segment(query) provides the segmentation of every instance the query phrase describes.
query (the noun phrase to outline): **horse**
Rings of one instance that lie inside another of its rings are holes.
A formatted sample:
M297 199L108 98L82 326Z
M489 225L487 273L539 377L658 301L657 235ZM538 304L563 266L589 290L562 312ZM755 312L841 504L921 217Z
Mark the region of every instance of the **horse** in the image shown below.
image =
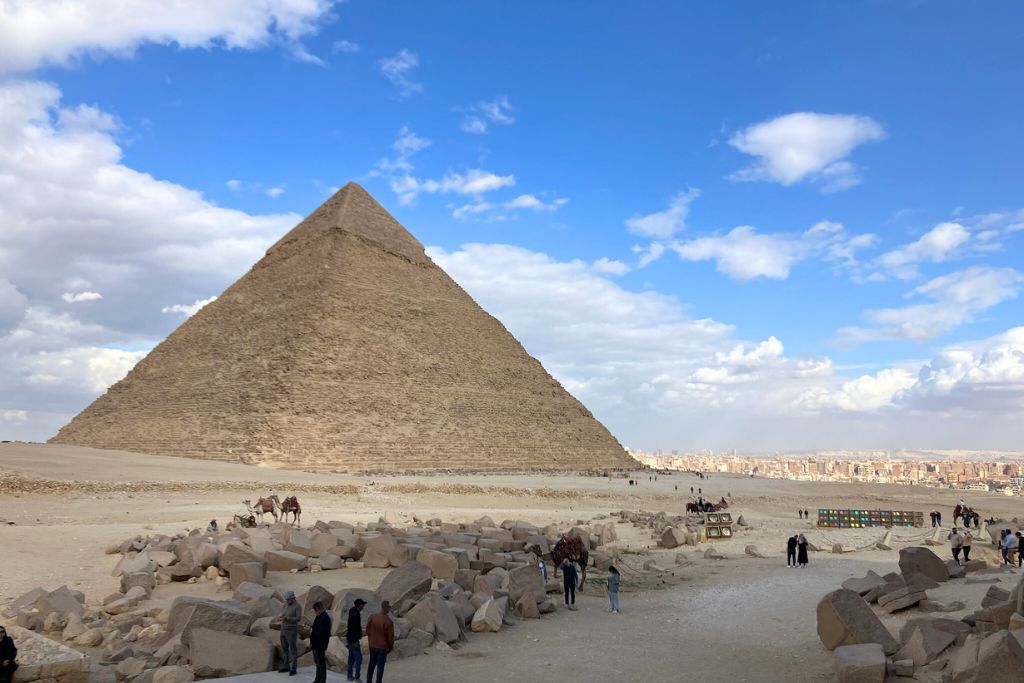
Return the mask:
M689 502L691 503L687 503L685 508L687 513L692 513L697 514L701 512L700 505L694 502Z
M264 514L269 513L273 516L275 523L278 521L278 517L274 496L268 498L260 497L257 501L255 506L251 505L250 500L244 500L243 503L246 507L249 513L257 518L260 524L262 524Z
M581 568L582 572L579 584L581 588L585 584L587 568L589 557L589 552L579 536L571 536L563 535L555 544L551 550L552 560L555 568L553 573L556 579L558 576L558 569L564 559L567 557L578 562Z
M273 497L277 503L281 513L281 521L288 523L287 517L289 513L293 515L293 523L297 525L300 523L301 511L301 506L296 496L293 495L285 498L283 502L278 500L276 496Z

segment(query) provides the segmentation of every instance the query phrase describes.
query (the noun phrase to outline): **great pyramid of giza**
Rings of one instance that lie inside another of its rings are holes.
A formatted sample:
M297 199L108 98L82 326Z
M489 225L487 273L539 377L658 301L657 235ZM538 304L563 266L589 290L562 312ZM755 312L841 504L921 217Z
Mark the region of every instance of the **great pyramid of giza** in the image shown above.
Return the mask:
M58 432L50 442L139 452L262 464L314 471L365 472L458 471L588 471L629 468L636 464L604 426L533 359L499 321L488 314L425 254L423 246L362 188L351 182L276 243L248 273L180 326L119 381Z

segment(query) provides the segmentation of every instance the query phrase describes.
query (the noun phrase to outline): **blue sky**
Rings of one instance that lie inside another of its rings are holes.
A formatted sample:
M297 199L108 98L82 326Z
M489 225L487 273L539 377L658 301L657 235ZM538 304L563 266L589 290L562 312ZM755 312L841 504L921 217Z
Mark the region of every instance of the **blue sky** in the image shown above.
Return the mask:
M1015 447L1024 432L1015 419L1024 398L1021 250L1024 94L1020 4L995 2L983 11L955 2L666 3L442 3L304 0L227 0L214 8L140 0L138 17L126 17L105 0L87 3L86 22L66 19L79 0L60 0L37 6L0 0L0 107L0 140L6 134L7 205L0 231L0 351L10 362L0 377L0 437L44 439L177 325L192 306L221 292L281 234L348 180L360 182L424 243L438 262L628 444L646 448L775 448Z

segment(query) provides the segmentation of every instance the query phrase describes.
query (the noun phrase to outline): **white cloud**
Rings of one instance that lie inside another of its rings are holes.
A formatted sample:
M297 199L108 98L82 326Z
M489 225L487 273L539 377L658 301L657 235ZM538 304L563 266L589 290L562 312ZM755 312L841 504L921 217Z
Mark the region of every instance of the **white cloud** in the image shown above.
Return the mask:
M382 74L397 88L399 97L406 97L423 92L424 88L421 84L413 81L411 77L412 73L419 65L419 59L417 54L411 52L406 49L402 49L392 57L379 60L378 64Z
M237 192L242 188L242 184L240 180L236 179L229 179L225 184L230 191Z
M501 176L481 169L471 169L466 174L448 173L439 180L420 179L408 174L390 179L390 187L398 195L400 204L407 205L414 201L420 193L435 194L444 194L453 193L465 195L480 195L516 184L514 175Z
M509 209L530 209L538 211L554 211L560 208L566 204L569 200L562 198L557 198L549 202L545 202L531 194L524 194L503 203L504 208Z
M482 134L488 132L490 123L502 125L510 125L516 121L513 115L514 110L507 96L501 95L492 100L481 102L469 108L470 113L465 116L460 126L463 131L472 134Z
M700 238L672 245L673 250L683 259L691 261L714 260L718 271L726 274L738 281L745 281L758 277L766 277L772 279L787 279L791 266L802 257L800 242L780 235L760 234L752 226L739 226L722 236Z
M85 347L65 349L55 352L41 352L23 359L24 365L29 371L28 383L53 387L69 387L93 393L101 392L124 377L138 361L146 355L147 351L130 351L108 348Z
M1013 269L976 266L930 280L910 292L907 297L922 296L932 299L932 303L919 304L905 307L868 310L862 316L872 327L846 327L837 331L833 341L841 345L851 345L868 341L893 340L927 341L973 320L976 314L1016 297L1024 283L1024 275Z
M278 186L274 186L267 189L265 192L266 195L271 198L277 198L285 194L286 190L282 187Z
M405 125L398 132L395 140L392 144L392 148L395 152L395 158L383 158L377 162L374 174L387 173L398 171L405 172L407 176L414 168L411 159L415 154L431 146L432 142L428 139L418 135Z
M876 266L895 277L902 279L910 279L920 276L916 265L923 262L939 263L951 259L963 245L969 241L971 234L969 230L959 223L953 222L945 222L937 225L915 241L898 249L884 253L877 259Z
M129 8L120 0L44 0L39 2L0 2L0 71L28 71L47 64L68 65L85 56L129 56L142 44L151 43L189 48L208 48L220 45L230 49L253 49L276 43L284 44L300 59L313 57L298 42L316 30L316 25L332 7L334 0L182 0L133 0Z
M27 411L21 410L0 410L0 422L25 422L28 418Z
M619 260L608 259L607 257L602 257L594 262L591 267L594 272L600 275L605 275L620 276L628 273L631 269L629 265Z
M631 233L659 239L666 239L685 229L685 223L689 210L689 206L700 194L699 190L691 188L684 192L680 192L670 199L668 208L663 211L650 214L643 216L635 215L624 222Z
M463 205L453 209L452 215L456 219L462 221L469 220L475 216L493 211L496 207L490 203L482 201L478 201L473 203Z
M205 306L218 298L217 296L213 296L206 299L198 300L190 304L179 304L163 307L160 312L167 313L176 313L183 314L187 317L190 317L196 313Z
M68 303L75 303L100 300L103 298L101 294L97 292L86 291L76 293L70 292L66 292L61 295L62 300Z
M912 388L917 380L914 373L902 368L887 368L873 375L864 375L843 383L838 389L817 388L807 392L798 399L798 404L811 411L825 411L832 410L866 412L875 411L892 406L895 397L899 392Z
M633 253L638 254L638 261L636 267L642 269L661 258L666 251L666 245L660 242L653 242L646 246L634 245L632 248Z
M800 112L782 116L756 124L734 134L729 141L730 146L759 159L756 163L729 176L732 181L770 181L789 186L804 180L822 183L822 191L829 192L845 189L860 182L857 166L845 159L861 144L883 139L885 134L881 126L867 116L823 114L810 112Z
M332 51L336 53L344 53L351 54L359 52L360 46L354 42L346 40L338 40L333 42L332 47Z

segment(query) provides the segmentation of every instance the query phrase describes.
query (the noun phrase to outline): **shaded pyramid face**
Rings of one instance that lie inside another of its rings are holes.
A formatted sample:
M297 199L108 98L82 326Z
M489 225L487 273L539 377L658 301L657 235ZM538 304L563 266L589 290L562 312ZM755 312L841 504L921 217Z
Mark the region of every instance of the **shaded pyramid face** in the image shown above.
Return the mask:
M449 471L602 470L636 465L610 433L535 360L496 319L486 313L424 253L423 246L359 186L350 183L280 240L247 274L178 328L127 375L58 432L51 442L140 452L272 465L314 471L384 472L391 471Z

